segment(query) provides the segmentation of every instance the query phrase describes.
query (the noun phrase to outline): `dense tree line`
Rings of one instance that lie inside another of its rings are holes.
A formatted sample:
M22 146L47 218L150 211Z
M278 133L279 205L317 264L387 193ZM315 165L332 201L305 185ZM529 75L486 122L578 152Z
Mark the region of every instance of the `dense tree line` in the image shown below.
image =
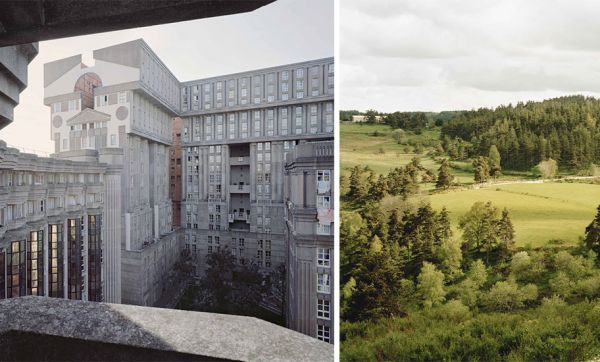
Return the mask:
M501 163L505 168L525 170L533 167L543 160L554 159L562 166L574 169L583 169L600 160L600 100L591 97L577 96L568 96L537 102L518 103L517 105L500 106L495 109L486 108L458 113L442 127L443 145L448 154L457 159L479 156L487 156L492 145L496 146L501 158Z
M462 240L454 239L447 209L436 211L428 204L416 207L397 208L387 213L378 202L369 202L356 215L343 217L340 232L342 243L341 279L343 287L343 316L349 320L360 320L402 314L409 300L417 298L426 306L433 306L444 300L443 296L444 282L453 282L462 278L468 266L475 262L475 268L483 267L482 259L488 265L509 259L514 250L514 229L507 209L501 213L490 203L475 203L469 212L461 217L460 226L463 232Z
M412 195L418 193L419 189L419 182L423 182L421 174L425 175L425 182L434 177L429 171L422 166L418 158L413 158L413 160L404 167L397 167L393 169L386 175L381 175L377 176L369 167L362 167L358 165L352 168L347 180L344 176L340 181L340 187L347 200L355 203L361 205L369 201L380 201L385 195L400 196L405 200Z
M600 250L600 210L585 231L585 241L583 247L569 251L550 248L517 251L513 242L515 234L508 210L500 211L490 203L478 202L460 220L462 239L453 238L447 210L434 211L428 204L385 212L378 203L369 203L357 213L343 214L341 228L341 272L342 360L356 361L369 360L542 360L549 359L566 360L597 356L600 346L596 337L600 332L600 301L600 269L597 265L596 251Z

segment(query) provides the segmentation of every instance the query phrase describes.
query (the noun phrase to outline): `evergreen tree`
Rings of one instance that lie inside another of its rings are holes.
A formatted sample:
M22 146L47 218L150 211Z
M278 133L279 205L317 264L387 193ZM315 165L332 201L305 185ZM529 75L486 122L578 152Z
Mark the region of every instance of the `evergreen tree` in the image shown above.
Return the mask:
M436 188L440 188L447 189L449 188L452 182L454 177L451 173L449 167L448 161L447 159L443 159L439 169L438 170L438 176L436 184Z
M498 245L497 225L498 211L490 202L485 203L481 202L475 202L467 214L460 218L459 222L459 226L463 231L463 239L467 246L468 250L473 250L479 252L485 252L486 256L486 264L489 264L490 254Z
M501 166L501 157L496 145L492 145L490 148L489 153L489 172L491 177L496 178L500 176Z
M363 179L363 172L360 166L356 166L352 168L349 180L349 191L348 196L354 200L362 203L366 198L368 193L368 189L367 185Z
M474 175L474 179L476 183L482 183L487 182L490 176L489 167L488 162L486 157L480 156L473 161Z
M597 213L595 218L586 228L586 232L585 243L588 248L595 251L596 253L600 253L600 206L598 206Z
M498 228L497 232L502 251L505 256L514 248L514 241L515 233L513 225L508 212L507 208L504 208L500 219L497 226Z
M369 196L369 200L374 201L380 201L387 193L387 181L385 176L380 174L377 180L378 181L368 184L370 185Z
M392 242L399 243L403 235L403 231L404 225L401 213L398 209L394 209L390 214L388 222L388 239Z

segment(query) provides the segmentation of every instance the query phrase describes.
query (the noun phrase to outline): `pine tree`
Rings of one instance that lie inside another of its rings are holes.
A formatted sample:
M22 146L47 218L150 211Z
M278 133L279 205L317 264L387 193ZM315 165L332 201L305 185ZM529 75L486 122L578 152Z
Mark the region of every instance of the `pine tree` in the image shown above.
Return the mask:
M481 202L475 202L467 214L463 215L459 221L459 226L463 231L462 237L467 246L468 250L472 250L486 253L486 262L489 266L489 258L492 250L497 247L498 241L497 227L498 211L490 202L485 203Z
M443 159L439 169L438 172L438 176L436 184L436 188L440 188L447 189L449 188L453 180L454 176L451 174L449 166L448 161L447 159Z
M586 232L585 243L588 248L593 250L597 253L600 253L600 205L597 210L598 210L597 214L595 218L586 228Z
M489 168L487 158L482 156L480 156L473 161L474 173L474 179L476 183L482 183L487 182L490 176Z
M513 225L508 212L507 208L504 208L502 212L501 218L499 220L497 225L498 229L497 231L498 237L503 254L507 256L514 247L514 241L515 233Z
M496 178L501 175L500 174L501 169L501 157L496 145L492 145L490 148L489 153L489 171L491 177Z
M402 215L398 209L394 209L390 214L388 222L388 237L389 241L395 243L399 243L399 242L403 235L403 229L404 225Z
M370 201L380 201L387 193L387 181L385 175L379 175L377 181L372 183L367 183L370 185L369 196ZM369 182L369 180L366 181Z
M362 171L360 166L355 166L351 171L349 182L349 189L348 196L354 200L360 202L364 202L367 195L368 189L366 184L363 179L362 175L363 171Z

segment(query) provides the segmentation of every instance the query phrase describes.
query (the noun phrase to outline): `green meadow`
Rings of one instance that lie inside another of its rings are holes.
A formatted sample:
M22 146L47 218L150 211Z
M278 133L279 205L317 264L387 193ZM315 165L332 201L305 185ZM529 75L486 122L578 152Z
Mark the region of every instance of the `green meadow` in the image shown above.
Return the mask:
M378 124L360 124L342 123L340 129L341 175L348 175L351 168L357 165L368 165L376 174L386 174L393 168L405 165L415 157L420 157L423 166L436 172L439 166L430 156L414 153L414 146L410 153L405 151L406 146L398 143L392 138L390 126ZM439 139L440 132L438 128L425 130L422 134L418 135L407 133L407 140L413 144L418 143L424 144ZM458 168L452 169L457 181L463 183L473 183L473 178L470 164L462 162L453 162ZM425 147L425 151L432 149Z
M440 209L445 206L449 210L454 232L457 237L461 231L457 229L458 219L470 209L473 203L491 201L493 205L501 209L505 207L509 210L515 229L517 246L523 247L527 246L536 247L543 246L550 240L561 240L564 245L573 245L577 244L579 237L584 235L585 228L594 217L600 198L600 185L575 183L545 183L541 184L519 184L496 186L488 188L458 191L453 191L431 195L428 197L434 209Z
M433 184L422 184L419 198L430 202L435 209L440 209L445 206L450 213L454 234L457 238L461 235L458 225L459 218L467 212L474 203L480 201L485 202L489 201L501 210L505 207L509 210L516 232L516 242L519 247L537 247L545 245L551 240L557 240L559 245L568 246L576 245L579 239L584 233L585 228L593 218L600 199L600 184L547 182L545 183L531 183L499 185L478 189L461 189L438 193L432 192ZM424 154L405 153L405 145L398 145L391 135L391 128L386 125L346 124L341 124L341 175L348 175L350 169L356 165L368 166L377 174L385 174L395 167L407 164L414 156L419 156L423 166L437 172L439 165L425 153L432 148L425 148ZM451 170L457 181L464 185L473 184L473 176L469 162L453 162L457 166ZM420 135L407 134L407 138L414 142L425 142L439 139L439 129L428 129ZM392 197L387 197L381 202L385 209L392 209L397 201ZM502 178L519 178L519 174L511 174ZM521 179L529 179L528 175L521 175Z

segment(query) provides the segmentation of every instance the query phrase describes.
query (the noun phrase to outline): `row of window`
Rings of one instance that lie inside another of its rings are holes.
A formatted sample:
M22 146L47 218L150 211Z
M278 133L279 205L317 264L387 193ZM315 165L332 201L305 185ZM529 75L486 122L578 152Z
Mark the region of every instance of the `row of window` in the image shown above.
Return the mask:
M38 172L16 171L4 170L0 172L0 186L12 186L35 185L55 184L74 183L99 183L103 182L103 175L95 173L52 173Z
M229 139L243 138L267 136L297 134L309 133L314 134L321 132L333 133L333 103L325 103L325 113L322 117L323 121L320 125L318 109L316 104L308 106L306 116L304 112L304 106L298 106L294 107L295 112L292 119L288 114L288 108L279 108L279 118L275 117L276 113L274 109L269 109L265 111L257 110L249 113L253 116L252 122L249 122L248 112L229 113L226 122L223 114L205 116L188 120L184 128L183 137L183 142L220 140L225 139L225 132Z
M210 83L192 85L181 89L182 111L205 109L209 110L214 106L218 108L225 106L245 105L250 103L259 104L265 99L268 103L276 100L287 101L293 91L295 98L300 99L305 98L305 89L304 67L295 70L295 88L290 91L290 76L288 70L280 71L278 85L275 79L275 73L265 74L266 81L262 81L264 76L260 75ZM322 94L333 94L334 80L334 64L328 64L326 77L322 78L320 73L321 65L310 67L310 96L318 96ZM275 96L278 87L278 93L279 97ZM223 102L226 94L227 102ZM254 91L249 96L249 90ZM225 95L224 85L227 89ZM239 93L239 101L237 96Z
M30 231L28 239L11 241L6 251L0 250L0 299L17 297L29 295L57 297L63 298L63 224L48 224L48 266L44 265L43 251L44 231L40 230ZM68 268L67 295L69 299L81 299L84 288L83 238L82 234L84 217L73 219L67 219L67 244ZM102 301L101 267L102 262L101 237L101 215L88 215L88 301ZM48 292L44 291L44 276L48 274Z

